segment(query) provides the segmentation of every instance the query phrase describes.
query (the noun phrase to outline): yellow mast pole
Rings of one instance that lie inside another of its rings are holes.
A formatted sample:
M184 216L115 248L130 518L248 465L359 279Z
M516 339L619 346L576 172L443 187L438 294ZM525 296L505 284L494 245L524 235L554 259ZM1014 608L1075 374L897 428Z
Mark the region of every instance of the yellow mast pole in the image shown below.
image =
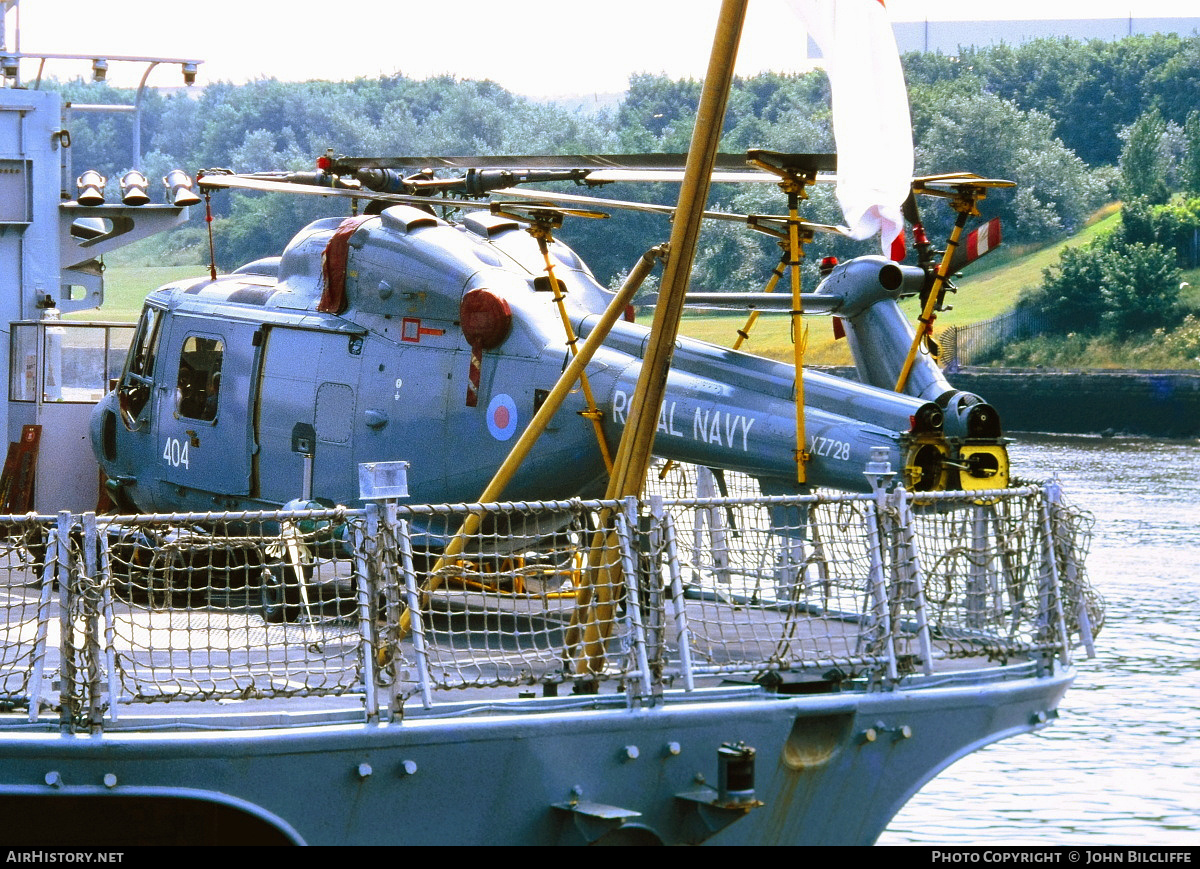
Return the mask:
M614 498L640 494L646 474L685 297L716 156L747 0L723 0L707 75L704 84L669 244L670 251L651 328L651 334L630 412L618 450L608 496Z
M617 451L606 497L616 499L641 493L651 458L651 453L691 269L708 194L748 0L723 0L701 97L669 243L670 251L651 327L651 335L624 431ZM621 582L619 563L604 566L591 559L568 637L568 648L576 652L575 672L582 675L599 673L604 661L604 645L612 625L616 591ZM591 555L615 551L607 537L615 535L606 525L609 517L601 517L605 521L593 539ZM575 647L582 627L582 648Z
M794 402L796 426L795 454L797 483L806 483L806 464L809 457L806 448L806 436L804 410L805 404L803 376L804 358L807 341L807 327L803 325L801 291L800 258L803 254L800 245L798 219L798 194L789 190L788 246L790 259L792 300L791 325L794 352L795 384Z

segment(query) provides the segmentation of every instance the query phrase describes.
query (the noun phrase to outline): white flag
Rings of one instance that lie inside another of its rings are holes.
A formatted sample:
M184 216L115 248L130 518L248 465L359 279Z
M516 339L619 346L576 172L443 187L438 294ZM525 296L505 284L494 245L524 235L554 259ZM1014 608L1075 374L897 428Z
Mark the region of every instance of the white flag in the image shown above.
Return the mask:
M837 195L851 236L860 240L879 232L884 253L890 254L893 242L903 229L902 205L908 194L914 167L911 121L906 90L894 35L882 0L788 0L824 56L824 66L831 82L833 130L838 154L838 176Z

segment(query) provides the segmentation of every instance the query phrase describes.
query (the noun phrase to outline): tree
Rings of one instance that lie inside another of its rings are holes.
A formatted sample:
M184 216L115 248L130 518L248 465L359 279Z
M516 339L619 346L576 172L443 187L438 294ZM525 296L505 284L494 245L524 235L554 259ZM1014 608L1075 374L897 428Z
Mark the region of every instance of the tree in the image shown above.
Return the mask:
M1056 120L1058 134L1070 148L1091 165L1115 165L1119 157L1121 146L1120 133L1157 100L1155 84L1164 65L1180 52L1187 41L1173 34L1133 35L1114 42L1092 40L1081 47L1086 60L1069 93L1065 94L1059 110L1052 113Z
M1123 338L1149 334L1156 328L1174 323L1179 314L1179 297L1181 274L1175 262L1175 253L1158 245L1133 244L1112 251L1106 261L1105 279L1100 289L1102 305L1101 325L1104 330Z
M1122 213L1122 233L1125 243L1156 244L1175 252L1177 265L1181 268L1194 268L1200 265L1200 197L1188 197L1176 194L1167 204L1154 205L1143 199L1136 199L1126 205Z
M1200 90L1200 37L1193 36L1187 39L1175 41L1175 48L1147 78L1146 90L1167 120L1183 123L1196 106L1196 95Z
M1192 111L1187 117L1183 126L1184 156L1180 174L1184 191L1193 195L1200 195L1200 111Z
M1036 110L1055 120L1056 135L1061 127L1062 109L1081 80L1085 77L1089 59L1087 49L1083 43L1067 38L1041 38L1015 46L1002 44L972 53L963 61L986 77L989 92L1010 101L1023 110Z
M1054 122L1042 112L1021 110L1015 103L986 93L948 96L942 88L913 90L912 102L921 104L920 115L928 125L914 128L918 174L966 170L983 176L1013 180L1017 188L992 190L983 205L988 215L1002 217L1010 241L1035 241L1076 230L1107 195L1106 184L1054 136ZM926 229L944 237L955 217L946 209L927 209Z
M617 126L621 133L624 147L633 152L673 151L680 152L687 148L699 103L701 83L695 80L673 80L664 75L637 74L631 77L628 92L617 113Z
M1120 133L1153 105L1158 106L1166 119L1181 123L1194 105L1197 85L1200 81L1200 37L1181 38L1174 34L1135 35L1111 42L1101 40L1037 39L1018 46L1004 45L964 49L956 56L909 54L903 60L910 88L948 86L950 92L967 93L977 90L1009 100L1024 111L1039 111L1054 120L1054 135L1090 166L1116 165L1121 149Z
M1099 331L1104 308L1100 290L1106 279L1106 249L1098 242L1086 247L1068 248L1064 250L1057 265L1043 270L1043 283L1023 305L1046 318L1047 324L1052 331L1094 333Z
M1044 317L1051 329L1064 333L1109 334L1123 338L1144 334L1173 322L1179 314L1180 271L1175 264L1175 254L1156 244L1128 243L1117 233L1088 245L1064 250L1057 266L1044 270L1042 285L1022 305Z
M1127 198L1142 198L1153 204L1164 203L1169 196L1167 177L1169 165L1166 152L1163 146L1167 127L1159 111L1155 108L1141 115L1128 131L1119 164L1123 196Z

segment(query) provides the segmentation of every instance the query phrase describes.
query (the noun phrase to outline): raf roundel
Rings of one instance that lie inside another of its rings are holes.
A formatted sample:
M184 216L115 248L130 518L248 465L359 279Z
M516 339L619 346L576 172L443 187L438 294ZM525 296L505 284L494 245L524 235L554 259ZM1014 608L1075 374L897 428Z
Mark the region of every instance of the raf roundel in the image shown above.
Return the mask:
M509 395L502 393L495 396L489 404L487 412L487 423L490 434L499 441L505 441L511 438L517 429L517 410L515 402Z

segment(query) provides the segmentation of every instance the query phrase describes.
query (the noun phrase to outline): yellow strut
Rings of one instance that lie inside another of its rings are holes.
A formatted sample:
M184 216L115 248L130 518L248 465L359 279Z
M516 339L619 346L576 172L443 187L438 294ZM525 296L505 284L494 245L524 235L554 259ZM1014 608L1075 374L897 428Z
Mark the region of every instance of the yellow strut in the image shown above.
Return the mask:
M936 318L935 310L940 293L948 277L949 264L957 247L965 224L971 212L959 210L959 215L954 225L931 289L928 295L922 312L918 318L918 323L913 340L897 380L895 392L903 393L921 345L932 332L934 322ZM955 200L951 207L957 207L959 200Z
M806 438L804 408L803 366L807 340L807 328L803 325L801 291L800 260L803 256L799 236L797 197L789 192L789 214L788 235L791 276L792 303L791 322L794 351L795 381L796 451L797 483L806 483L806 464L809 456L806 450Z
M957 217L933 283L919 318L915 335L897 380L895 392L903 393L921 345L931 334L936 317L935 312L944 286L949 277L949 267L969 216L979 216L978 202L986 197L988 187L1013 187L1015 182L999 179L988 179L975 176L962 180L958 174L949 176L933 176L913 182L913 192L927 194L947 198L951 208L957 212Z
M566 311L564 288L554 275L554 269L549 252L549 243L553 241L553 228L562 225L563 214L593 218L608 218L607 214L595 211L542 206L528 209L526 214L512 213L503 209L510 203L496 202L491 205L492 213L528 223L527 231L536 240L545 264L545 270L554 294L553 298L567 337L567 344L573 356L578 356L577 338ZM591 420L607 471L611 476L613 465L611 452L604 436L602 424L603 416L598 409L586 373L580 373L579 380L587 407L580 415Z
M792 168L780 167L760 158L750 158L748 163L773 174L782 176L778 187L789 195L789 220L798 221L798 200L807 199L806 187L816 180L816 170L800 175ZM776 236L783 253L779 263L774 270L764 289L765 294L774 292L785 270L790 264L804 258L803 245L812 240L813 232L808 229L802 236L798 228L794 242L790 232L786 238L751 219L750 227ZM733 349L740 349L743 342L749 339L751 331L761 312L751 311L743 328L738 330ZM799 246L798 254L792 244Z
M798 483L806 483L806 465L809 455L806 449L806 435L804 409L803 364L807 341L807 330L803 323L800 262L804 257L804 245L813 239L812 229L801 230L799 214L799 200L807 199L806 186L816 180L816 170L800 174L788 167L778 166L760 158L752 158L748 162L764 170L782 176L778 187L788 195L788 217L786 235L781 234L752 219L750 225L757 230L776 235L784 252L780 263L773 272L765 289L767 293L774 291L785 267L789 269L792 299L791 314L791 331L794 349L796 438L795 456ZM757 320L759 312L753 311L738 335L732 349L739 349Z
M789 262L791 257L786 245L781 242L780 245L783 249L783 254L779 263L774 270L764 289L765 293L773 293ZM760 314L760 311L751 311L745 324L737 333L738 336L732 346L735 350L739 349L744 341L749 339L750 334Z
M538 221L532 224L527 230L536 239L545 263L545 270L554 293L553 298L560 316L567 338L567 343L573 357L578 355L577 336L570 321L565 305L565 298L563 286L556 278L548 247L552 239L550 223ZM586 372L581 372L579 380L587 408L581 415L591 420L607 472L611 475L613 467L611 452L604 435L602 422L603 416L597 407Z

